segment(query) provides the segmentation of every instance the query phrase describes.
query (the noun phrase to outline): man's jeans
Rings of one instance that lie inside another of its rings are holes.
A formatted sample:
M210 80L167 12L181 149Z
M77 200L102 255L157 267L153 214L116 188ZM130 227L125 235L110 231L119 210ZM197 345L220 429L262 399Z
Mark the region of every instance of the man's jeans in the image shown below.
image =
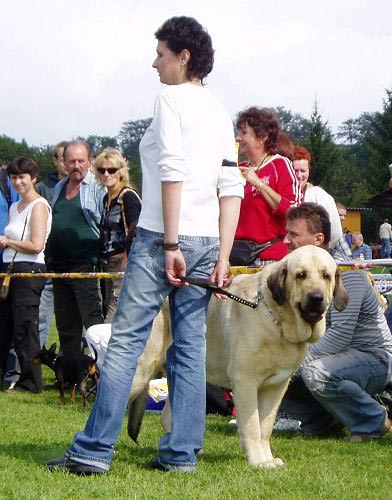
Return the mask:
M389 258L391 253L391 249L390 240L389 238L381 238L381 258Z
M387 411L371 397L382 391L390 380L392 365L391 356L381 349L365 352L350 348L340 353L323 357L310 362L303 366L290 383L281 405L281 409L293 418L301 421L301 427L305 434L314 436L326 434L334 425L337 420L349 428L352 434L366 435L373 438L381 435Z
M202 448L205 423L206 388L205 375L205 321L210 292L195 286L188 286L183 288L171 287L165 276L165 260L162 234L139 228L132 245L116 312L112 326L112 334L102 368L97 397L84 431L77 434L68 452L75 461L96 465L108 471L113 455L113 447L120 432L137 363L150 334L153 320L160 310L165 299L169 295L172 325L173 343L167 354L167 373L173 418L171 431L162 437L159 446L159 460L166 467L174 470L191 471L196 467L196 454ZM201 277L209 277L218 256L219 238L181 236L179 240L187 266L186 274Z
M47 279L45 286L41 295L39 310L39 333L40 343L41 349L47 341L52 318L54 313L53 285L52 279Z

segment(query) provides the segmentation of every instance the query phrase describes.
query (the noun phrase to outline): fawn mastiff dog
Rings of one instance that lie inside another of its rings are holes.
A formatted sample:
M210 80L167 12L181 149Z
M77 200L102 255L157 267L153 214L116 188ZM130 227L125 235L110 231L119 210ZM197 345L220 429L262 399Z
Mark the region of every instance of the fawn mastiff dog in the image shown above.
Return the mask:
M277 411L288 385L290 377L300 366L305 356L308 344L317 341L325 332L325 314L332 300L337 310L343 310L348 300L335 263L327 251L315 246L305 246L294 251L279 262L268 265L259 273L251 275L239 275L234 278L229 291L252 302L258 300L258 306L254 310L231 300L220 300L213 296L208 309L206 338L207 344L207 381L232 389L234 402L237 409L237 422L241 447L245 450L249 463L255 466L271 468L283 465L282 459L271 456L270 439ZM163 367L159 364L165 356L150 355L147 345L136 374L130 397L128 427L128 434L136 441L142 418L145 400L141 395L145 393L149 381L143 374L155 372ZM171 340L169 322L156 319L151 336L161 338L160 342L168 346ZM168 403L162 415L162 423L166 431L170 429L171 421L170 407ZM168 311L161 313L167 317Z

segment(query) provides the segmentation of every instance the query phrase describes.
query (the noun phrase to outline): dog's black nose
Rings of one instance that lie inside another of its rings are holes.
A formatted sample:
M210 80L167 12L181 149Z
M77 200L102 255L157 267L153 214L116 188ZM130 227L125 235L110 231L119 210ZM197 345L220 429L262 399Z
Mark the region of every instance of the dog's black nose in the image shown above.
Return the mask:
M320 304L322 303L324 299L324 295L320 292L313 292L308 295L308 300L310 304L314 304L315 305Z

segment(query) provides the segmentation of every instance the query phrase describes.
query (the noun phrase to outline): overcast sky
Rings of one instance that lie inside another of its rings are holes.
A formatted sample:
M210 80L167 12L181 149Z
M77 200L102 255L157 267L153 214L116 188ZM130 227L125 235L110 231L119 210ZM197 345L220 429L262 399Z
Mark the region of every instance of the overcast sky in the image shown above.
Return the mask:
M153 33L168 18L174 15L190 15L199 20L211 34L216 53L214 70L206 81L209 87L223 102L233 116L247 105L282 106L309 118L316 97L323 117L335 131L344 120L356 117L363 112L381 110L386 88L392 88L392 0L387 0L131 0L1 0L0 67L0 133L39 146L90 134L115 136L124 121L152 116L155 96L160 86L156 71L150 67L155 56L156 41Z

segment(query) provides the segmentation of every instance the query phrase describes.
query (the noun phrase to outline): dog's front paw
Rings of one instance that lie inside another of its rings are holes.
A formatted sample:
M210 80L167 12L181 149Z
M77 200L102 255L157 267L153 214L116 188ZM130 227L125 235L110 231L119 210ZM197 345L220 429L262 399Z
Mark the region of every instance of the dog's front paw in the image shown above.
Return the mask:
M273 459L269 460L257 464L258 467L263 468L267 468L269 469L276 468L284 466L284 462L279 458L271 458Z

